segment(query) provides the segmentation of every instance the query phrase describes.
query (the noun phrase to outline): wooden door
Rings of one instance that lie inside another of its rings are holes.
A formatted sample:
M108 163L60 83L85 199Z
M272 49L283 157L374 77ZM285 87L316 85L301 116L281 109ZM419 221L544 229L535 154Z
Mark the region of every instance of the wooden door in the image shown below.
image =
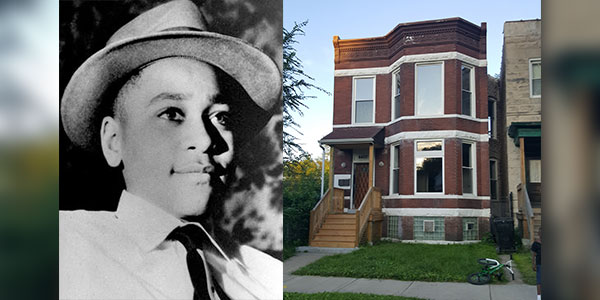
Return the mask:
M369 177L368 179L369 172L368 167L369 169L369 163L355 163L354 166L353 194L354 209L358 209L364 197L368 191L369 186Z

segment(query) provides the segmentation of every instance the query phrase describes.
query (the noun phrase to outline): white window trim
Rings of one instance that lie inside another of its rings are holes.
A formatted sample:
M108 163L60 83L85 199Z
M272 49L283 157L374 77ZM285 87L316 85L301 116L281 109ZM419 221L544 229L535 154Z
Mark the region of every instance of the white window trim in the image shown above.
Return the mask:
M437 116L444 115L445 108L444 101L445 103L444 90L444 85L445 79L444 75L445 71L445 61L430 61L432 62L415 63L414 68L414 102L414 115L422 117L433 116ZM418 89L418 66L423 65L433 65L436 64L441 64L441 108L442 114L426 115L422 115L418 114L418 107L417 103L418 95L417 91Z
M396 119L394 115L396 109L395 105L395 101L398 79L397 81L397 76L400 76L400 67L392 72L392 83L391 104L391 114L390 119L392 122L396 120L400 119L401 116L398 116Z
M425 217L490 217L490 208L480 209L456 208L387 208L383 207L382 210L383 213L389 216L402 216Z
M462 140L461 143L461 177L462 175L462 168L463 170L462 161L462 144L470 144L471 146L471 150L470 157L472 169L473 170L472 179L473 192L471 193L465 193L462 191L462 187L461 186L461 191L463 195L471 196L469 195L477 196L477 172L476 155L475 157L476 149L476 143L472 142L473 141ZM463 184L464 186L464 181Z
M375 122L376 106L376 98L375 100L376 92L376 76L374 75L370 75L368 76L354 76L352 79L352 109L351 124L374 124ZM373 94L372 99L373 97L373 112L372 121L370 122L361 122L357 123L355 119L356 101L356 79L364 79L366 78L373 78L373 89L372 87Z
M346 69L334 70L334 77L356 76L369 75L381 75L390 73L401 65L407 63L438 61L449 60L459 60L478 67L487 67L487 59L478 59L456 51L451 51L449 52L442 52L426 54L421 54L405 55L396 60L395 62L388 66L384 67L360 68Z
M445 161L444 157L445 145L445 139L420 139L418 140L414 140L413 151L414 156L413 163L413 191L415 195L441 195L445 194ZM434 158L441 157L442 159L442 192L417 192L417 173L416 164L417 158L427 158L430 157ZM432 142L434 141L440 141L442 145L442 149L439 151L423 151L421 152L417 151L417 142Z
M460 88L461 92L461 114L467 116L469 116L475 118L476 114L476 95L475 74L475 70L474 66L465 63L461 63L461 84ZM471 70L470 75L471 98L470 104L471 108L471 114L469 115L462 114L462 67L468 68Z
M495 173L496 189L496 199L494 200L499 200L499 195L498 176L498 160L493 158L490 158L489 160L490 162L494 162L496 167L495 169ZM490 200L492 199L491 196L491 182L492 178L490 175Z
M397 155L395 148L401 144L397 143L395 144L390 145L390 170L389 175L390 173L389 184L389 195L399 195L399 193L400 187L398 182L398 193L393 193L393 177L394 163L394 159ZM398 169L400 169L400 161L398 161Z
M533 92L533 64L536 63L540 63L541 66L541 58L531 58L533 59L529 59L529 84L530 98L541 98L541 92L540 95L534 95Z

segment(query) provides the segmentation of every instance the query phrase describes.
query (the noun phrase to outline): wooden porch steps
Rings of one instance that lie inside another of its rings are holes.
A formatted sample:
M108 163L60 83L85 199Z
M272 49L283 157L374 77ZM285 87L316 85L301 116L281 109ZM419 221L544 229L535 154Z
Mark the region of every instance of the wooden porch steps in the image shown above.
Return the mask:
M317 247L352 248L356 246L356 214L328 214L321 228L310 243L310 246Z

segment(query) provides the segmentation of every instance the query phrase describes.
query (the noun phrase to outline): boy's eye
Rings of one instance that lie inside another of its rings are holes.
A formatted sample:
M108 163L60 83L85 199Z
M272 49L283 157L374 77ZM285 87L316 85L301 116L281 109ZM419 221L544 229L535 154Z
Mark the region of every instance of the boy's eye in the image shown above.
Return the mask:
M222 112L217 112L211 115L211 119L221 125L226 127L230 125L231 121L230 115L229 112L225 111L220 111Z
M158 117L171 121L173 121L180 122L184 120L184 116L180 109L173 107L169 107L158 115Z

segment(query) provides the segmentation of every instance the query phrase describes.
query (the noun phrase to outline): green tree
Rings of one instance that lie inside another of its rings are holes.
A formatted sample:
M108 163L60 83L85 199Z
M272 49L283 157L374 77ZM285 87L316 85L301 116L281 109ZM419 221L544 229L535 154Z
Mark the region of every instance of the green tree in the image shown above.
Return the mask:
M309 228L310 212L314 206L320 199L321 171L322 160L313 160L310 155L304 154L298 158L291 160L285 160L284 165L283 194L284 234L284 244L289 245L307 245ZM329 168L329 161L325 161L325 178L328 178ZM325 185L325 191L327 188L327 179Z
M330 95L326 90L311 83L308 81L314 81L314 78L304 73L302 63L294 46L298 42L295 37L305 34L302 28L307 25L308 21L300 23L296 23L291 30L283 29L283 128L284 155L289 158L296 152L304 153L303 149L297 142L297 138L295 134L302 134L298 124L294 119L292 114L296 112L299 116L303 116L303 109L308 108L305 102L306 99L315 98L315 96L308 96L304 94L304 89L315 89Z

